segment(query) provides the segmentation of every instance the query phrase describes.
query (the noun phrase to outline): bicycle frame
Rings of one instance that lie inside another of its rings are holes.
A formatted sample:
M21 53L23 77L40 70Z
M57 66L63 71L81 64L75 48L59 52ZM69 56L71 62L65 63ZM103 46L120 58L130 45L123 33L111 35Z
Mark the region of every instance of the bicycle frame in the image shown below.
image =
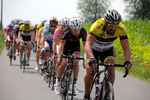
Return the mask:
M65 97L69 95L68 92L69 87L70 83L69 85L71 78L72 80L72 89L71 100L73 100L73 96L75 96L74 93L74 80L73 65L73 60L76 59L84 60L84 58L76 57L72 56L74 55L70 56L65 56L61 55L61 61L62 59L63 58L67 58L68 60L68 64L62 77L61 82L61 86L62 94L61 92L62 96L62 99L64 100L67 98ZM64 82L65 80L65 84Z
M90 95L92 90L92 89L95 83L95 100L104 100L104 96L105 92L104 92L107 86L107 91L108 93L112 92L112 100L114 100L114 93L112 85L109 80L108 75L108 74L109 69L107 68L112 66L115 67L124 67L124 65L116 64L103 63L99 63L96 67L96 62L95 65L94 69L93 69L91 74L93 74L95 71L97 67L97 71L94 77L94 78L90 91ZM104 77L102 82L100 82L100 76L103 72L104 73ZM99 66L102 65L105 67L104 69L99 71ZM128 72L128 70L126 70L125 75L123 77L125 78L127 76Z

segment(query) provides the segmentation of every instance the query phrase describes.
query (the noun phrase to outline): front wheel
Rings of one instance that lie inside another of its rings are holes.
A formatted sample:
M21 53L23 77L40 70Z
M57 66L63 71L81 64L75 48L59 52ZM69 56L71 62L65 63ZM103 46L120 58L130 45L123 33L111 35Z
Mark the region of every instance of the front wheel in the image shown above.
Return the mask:
M114 94L114 90L112 85L110 81L109 81L105 84L106 83L102 83L102 87L100 92L99 99L100 100L115 100ZM107 98L108 99L106 99L106 98Z

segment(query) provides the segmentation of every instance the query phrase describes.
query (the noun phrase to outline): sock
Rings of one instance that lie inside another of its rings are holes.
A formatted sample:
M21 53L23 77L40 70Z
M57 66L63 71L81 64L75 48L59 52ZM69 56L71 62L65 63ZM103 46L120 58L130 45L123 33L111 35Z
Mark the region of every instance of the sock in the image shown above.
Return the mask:
M78 83L77 82L77 79L74 79L74 84Z
M57 77L56 80L56 84L60 84L60 78Z

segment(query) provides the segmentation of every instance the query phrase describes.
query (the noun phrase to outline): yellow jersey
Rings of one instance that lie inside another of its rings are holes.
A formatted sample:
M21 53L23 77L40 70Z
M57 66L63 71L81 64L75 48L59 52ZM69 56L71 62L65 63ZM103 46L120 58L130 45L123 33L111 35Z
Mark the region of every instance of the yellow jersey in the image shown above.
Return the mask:
M28 29L26 29L24 24L20 26L19 31L21 31L21 35L26 36L30 36L31 35L31 31L34 31L34 27L30 24Z
M128 38L127 35L126 29L124 25L120 22L118 28L117 28L115 33L113 34L115 35L109 35L105 32L104 28L106 27L104 27L105 23L105 19L103 18L98 19L95 23L93 23L90 29L89 34L91 34L97 37L96 38L96 39L92 47L93 49L101 52L105 51L109 49L113 46L114 42L118 37L122 40L122 39L126 39Z
M38 36L41 36L42 34L42 30L45 28L47 28L43 26L39 29L38 34Z
M44 25L42 24L38 24L37 28L38 30L42 27L44 27Z

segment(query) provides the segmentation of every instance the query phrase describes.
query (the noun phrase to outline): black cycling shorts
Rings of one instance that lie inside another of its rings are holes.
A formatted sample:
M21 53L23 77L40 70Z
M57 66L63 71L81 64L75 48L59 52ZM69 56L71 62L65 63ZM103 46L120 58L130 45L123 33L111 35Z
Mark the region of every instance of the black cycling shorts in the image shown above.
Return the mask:
M28 36L21 35L21 39L19 40L23 41L21 40L26 41L31 41L31 36L32 35Z
M93 53L96 60L98 61L100 59L103 64L104 62L104 61L107 57L111 56L116 57L115 54L114 48L112 46L109 50L101 52L97 51L93 49Z
M75 52L79 52L80 54L80 44L71 44L73 45L69 44L71 45L65 44L63 51L63 54L66 55L71 55Z

